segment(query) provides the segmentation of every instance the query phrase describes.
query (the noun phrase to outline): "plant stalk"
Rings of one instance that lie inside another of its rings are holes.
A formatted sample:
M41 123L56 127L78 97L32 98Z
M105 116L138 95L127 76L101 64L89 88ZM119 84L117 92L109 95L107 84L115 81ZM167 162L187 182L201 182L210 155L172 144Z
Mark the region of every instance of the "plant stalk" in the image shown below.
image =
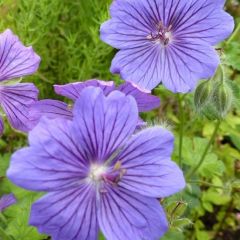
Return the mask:
M221 123L221 120L218 120L216 124L215 128L209 141L200 159L200 160L196 166L191 170L190 171L187 175L186 178L187 180L191 178L201 166L203 163L206 157L211 146L215 139Z
M180 97L182 96L178 95L179 105L179 118L180 122L179 133L179 165L181 169L182 167L182 153L183 141L184 125L184 115L183 104L183 100L184 96Z

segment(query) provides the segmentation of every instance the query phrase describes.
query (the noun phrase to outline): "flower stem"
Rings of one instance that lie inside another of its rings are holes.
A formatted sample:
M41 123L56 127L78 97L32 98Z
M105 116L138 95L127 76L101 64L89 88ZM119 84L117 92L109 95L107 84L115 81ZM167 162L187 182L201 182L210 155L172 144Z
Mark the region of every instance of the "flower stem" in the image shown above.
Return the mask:
M182 151L183 141L184 125L184 118L183 103L184 95L182 96L178 95L179 109L179 121L180 119L179 128L179 165L182 169Z
M233 206L233 202L234 202L232 198L228 205L227 210L226 208L225 213L221 220L219 225L214 235L214 238L212 239L217 239L218 236L221 231L223 226L226 221L226 219L230 213L231 213L233 209L232 210Z
M187 180L191 178L201 166L202 165L204 161L206 156L207 156L209 150L216 137L218 131L221 123L221 120L218 120L216 124L215 128L209 141L200 159L200 160L196 166L191 170L190 171L187 175L186 178Z

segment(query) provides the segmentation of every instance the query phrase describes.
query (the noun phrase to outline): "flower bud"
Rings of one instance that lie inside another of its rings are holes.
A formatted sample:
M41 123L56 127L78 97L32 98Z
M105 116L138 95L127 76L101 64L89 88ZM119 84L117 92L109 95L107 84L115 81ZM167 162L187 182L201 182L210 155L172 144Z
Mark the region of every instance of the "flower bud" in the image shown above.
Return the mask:
M231 88L224 82L221 82L217 84L214 90L213 97L214 95L214 104L220 118L221 118L225 117L231 108L233 103L233 93Z
M212 94L212 85L210 81L205 81L200 84L199 85L196 90L195 93L194 97L194 101L196 109L200 111L204 106L206 106L210 99Z
M212 103L207 104L205 107L204 107L200 113L202 113L200 114L204 116L209 120L214 120L219 119L219 115L215 107Z

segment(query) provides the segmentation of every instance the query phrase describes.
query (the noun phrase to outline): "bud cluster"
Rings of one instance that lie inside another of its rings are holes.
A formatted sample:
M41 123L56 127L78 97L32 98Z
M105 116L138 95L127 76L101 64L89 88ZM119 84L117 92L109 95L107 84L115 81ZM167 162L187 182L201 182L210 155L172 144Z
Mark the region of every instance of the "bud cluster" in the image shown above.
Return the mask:
M195 92L194 99L195 106L198 113L212 120L217 119L224 119L229 112L233 106L236 99L236 95L235 92L239 92L234 90L234 83L230 80L226 79L225 76L223 66L220 66L216 72L214 77L211 79L200 83Z

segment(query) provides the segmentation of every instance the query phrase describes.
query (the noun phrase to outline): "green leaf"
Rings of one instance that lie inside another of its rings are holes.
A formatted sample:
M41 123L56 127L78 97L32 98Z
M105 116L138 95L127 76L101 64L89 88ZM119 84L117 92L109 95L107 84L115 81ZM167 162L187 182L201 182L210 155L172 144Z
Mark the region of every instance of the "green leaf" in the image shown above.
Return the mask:
M224 205L228 203L231 199L232 198L228 195L218 193L211 189L208 189L210 190L204 192L203 195L202 199L203 203L207 203L207 202L217 205Z
M200 160L200 158L204 151L209 140L204 138L196 137L194 138L184 137L183 154L183 163L189 166L195 166ZM207 178L211 178L216 175L220 177L223 173L225 169L224 163L222 161L218 160L218 156L210 150L209 152L206 156L204 161L202 165L198 170L198 173L202 176ZM176 141L176 145L175 149L178 149L178 141ZM176 156L179 152L175 152Z
M193 224L191 220L187 218L179 218L181 219L174 220L172 224L172 227L178 229L180 231L185 227L186 227Z
M212 204L206 201L207 202L203 201L203 203L202 203L205 210L207 210L209 212L213 212L214 209L213 208Z
M39 234L36 228L31 226L28 224L31 206L32 204L39 196L35 194L29 194L28 196L23 199L15 205L12 206L5 211L6 216L10 219L9 223L7 227L6 232L9 236L10 235L16 240L24 239L25 240L41 240L46 238L46 236L44 235Z
M234 68L235 69L240 71L240 43L236 41L234 41L227 45L227 46L225 50L227 54L226 55L225 63L230 66Z
M206 231L198 230L196 232L196 239L199 240L204 240L202 239L206 240L210 240L210 238L207 232Z
M225 169L224 163L218 159L217 155L213 153L209 153L206 157L202 165L199 169L198 171L202 177L211 178L216 175L219 176L221 176Z
M183 233L180 232L175 230L171 230L167 233L165 233L167 234L160 239L163 240L185 240L185 238L183 234Z

